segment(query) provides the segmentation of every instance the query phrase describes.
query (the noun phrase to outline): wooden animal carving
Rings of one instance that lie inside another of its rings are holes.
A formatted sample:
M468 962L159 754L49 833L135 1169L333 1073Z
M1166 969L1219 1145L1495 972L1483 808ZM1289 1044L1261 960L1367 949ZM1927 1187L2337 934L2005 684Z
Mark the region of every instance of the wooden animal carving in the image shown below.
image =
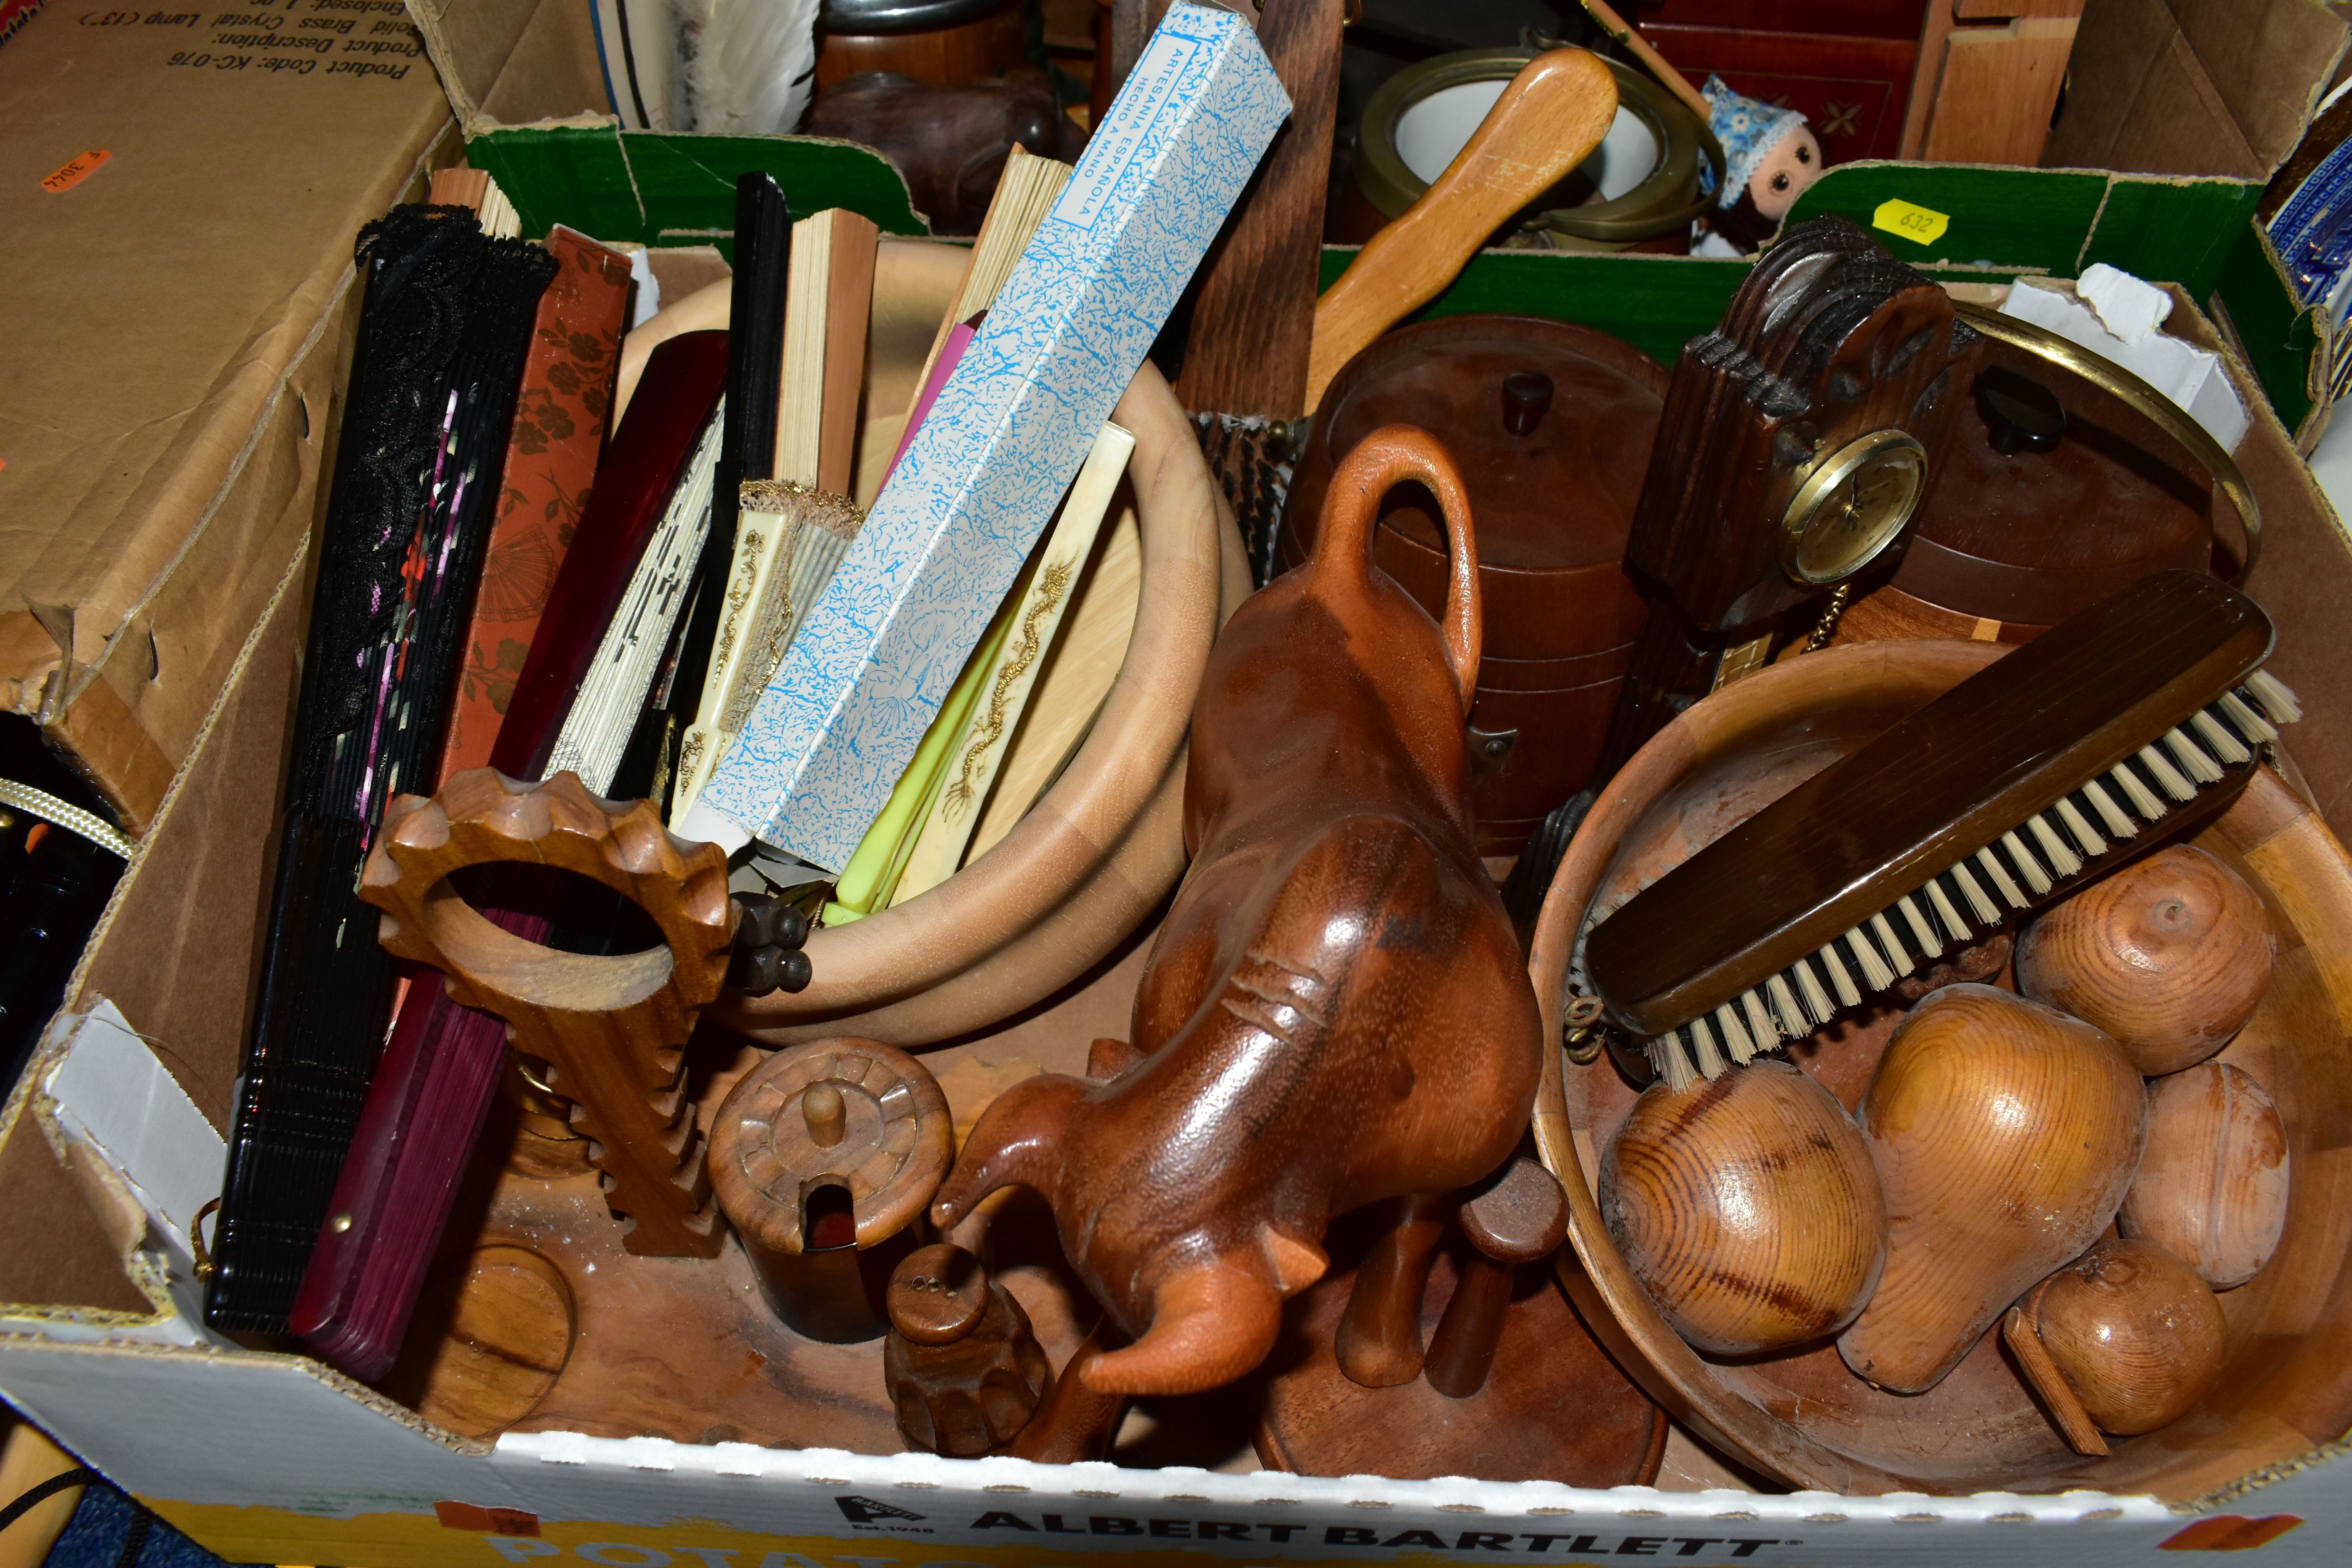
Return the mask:
M1097 1393L1167 1394L1212 1388L1249 1372L1274 1345L1283 1301L1327 1268L1320 1242L1331 1216L1378 1200L1469 1186L1508 1158L1526 1126L1539 1070L1538 1016L1510 925L1473 842L1465 721L1479 668L1480 618L1471 516L1452 462L1429 435L1398 425L1366 437L1334 473L1313 558L1243 605L1213 650L1193 712L1184 824L1194 859L1147 966L1132 1022L1139 1059L1106 1081L1042 1075L1000 1096L974 1128L932 1214L946 1227L999 1186L1024 1183L1049 1198L1067 1255L1131 1343L1087 1363L1079 1373ZM1381 495L1407 480L1426 486L1445 517L1453 565L1442 627L1370 562L1370 528Z

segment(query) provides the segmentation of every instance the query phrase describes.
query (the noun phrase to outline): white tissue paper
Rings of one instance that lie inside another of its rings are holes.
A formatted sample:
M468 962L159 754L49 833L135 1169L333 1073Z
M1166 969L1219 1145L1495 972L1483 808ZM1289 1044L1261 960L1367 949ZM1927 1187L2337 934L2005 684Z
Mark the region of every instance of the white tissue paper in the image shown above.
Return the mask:
M2249 416L2217 354L2158 330L2173 307L2169 293L2105 263L2087 268L2072 295L2029 279L2019 279L2000 310L2003 314L2040 326L2131 372L2187 412L2227 450L2234 452L2249 426Z
M813 97L815 63L814 30L820 0L679 0L680 48L685 60L686 86L696 132L738 134L789 133L796 129Z

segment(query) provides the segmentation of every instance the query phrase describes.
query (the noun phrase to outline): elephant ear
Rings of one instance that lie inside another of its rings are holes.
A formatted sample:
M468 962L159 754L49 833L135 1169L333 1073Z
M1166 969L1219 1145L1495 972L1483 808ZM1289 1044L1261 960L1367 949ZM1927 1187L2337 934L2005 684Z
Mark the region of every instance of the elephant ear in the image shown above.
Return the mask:
M1098 1394L1174 1394L1200 1392L1233 1382L1255 1369L1271 1352L1281 1325L1282 1292L1260 1273L1211 1260L1180 1265L1162 1278L1155 1290L1150 1325L1133 1344L1088 1363L1080 1373L1087 1388Z
M1006 1185L1024 1184L1052 1199L1062 1166L1060 1149L1072 1109L1090 1087L1085 1080L1063 1075L1039 1075L1015 1084L994 1100L975 1124L955 1164L930 1207L933 1224L944 1231L965 1218L989 1194Z

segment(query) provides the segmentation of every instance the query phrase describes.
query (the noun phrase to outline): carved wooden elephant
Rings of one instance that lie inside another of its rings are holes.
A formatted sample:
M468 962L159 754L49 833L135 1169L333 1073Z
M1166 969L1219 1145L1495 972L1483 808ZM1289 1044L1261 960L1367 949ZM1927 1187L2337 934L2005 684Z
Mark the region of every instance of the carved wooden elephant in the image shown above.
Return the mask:
M1276 1342L1282 1300L1323 1274L1326 1224L1338 1214L1388 1197L1445 1194L1480 1180L1509 1156L1527 1125L1539 1071L1538 1014L1511 925L1474 845L1465 724L1480 660L1477 576L1468 507L1450 460L1432 437L1401 425L1373 433L1334 474L1312 559L1241 605L1213 650L1192 717L1185 827L1194 859L1150 959L1133 1015L1134 1063L1105 1081L1046 1075L1016 1085L982 1115L932 1211L946 1226L1001 1185L1024 1183L1050 1199L1066 1254L1132 1343L1089 1363L1082 1375L1099 1393L1171 1394L1213 1387L1251 1371ZM1379 499L1394 484L1418 480L1436 497L1448 528L1453 566L1443 628L1371 563L1370 536Z

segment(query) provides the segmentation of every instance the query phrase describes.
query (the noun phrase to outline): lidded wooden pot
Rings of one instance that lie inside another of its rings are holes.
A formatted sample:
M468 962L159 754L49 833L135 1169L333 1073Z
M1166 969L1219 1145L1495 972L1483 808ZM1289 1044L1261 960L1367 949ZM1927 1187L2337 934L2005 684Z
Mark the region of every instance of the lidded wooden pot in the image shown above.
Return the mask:
M885 1306L891 1272L916 1247L921 1217L951 1163L951 1119L945 1095L930 1073L908 1054L873 1040L845 1038L813 1042L774 1053L738 1081L713 1118L707 1164L712 1193L755 1267L770 1305L785 1323L807 1339L854 1343L880 1337L889 1327Z
M1923 502L1901 563L1889 580L1847 610L1833 640L1839 644L1893 636L1993 638L1979 623L1998 623L1998 641L2023 643L2138 578L2178 567L2203 571L2242 584L2259 548L2259 529L2243 526L2252 498L2233 460L2189 416L2126 373L2027 322L1971 312L1968 324L1986 331L1941 469Z
M2074 1453L2001 1354L1997 1326L1933 1390L1911 1396L1880 1392L1851 1374L1832 1346L1739 1362L1707 1357L1676 1334L1642 1287L1603 1221L1595 1190L1602 1153L1636 1096L1606 1058L1578 1066L1560 1049L1564 994L1575 942L1588 905L1633 879L1654 877L2000 655L1997 644L1922 638L1837 647L1778 664L1697 703L1656 735L1603 790L1564 858L1535 927L1529 969L1549 1041L1533 1121L1539 1153L1570 1195L1570 1247L1559 1272L1581 1315L1650 1394L1709 1441L1786 1485L1848 1493L2100 1490L2186 1501L2333 1440L2352 1424L2352 1368L2339 1349L2352 1319L2352 1173L2327 1169L2322 1147L2352 1108L2352 1088L2341 1069L2341 1001L2328 983L2352 964L2352 863L2315 812L2271 768L2258 769L2243 797L2195 840L2262 893L2281 947L2270 996L2216 1060L2237 1067L2274 1093L2295 1173L2284 1233L2270 1267L2219 1299L2226 1326L2221 1373L2179 1418L2092 1458ZM1836 1025L1794 1048L1798 1061L1853 1110L1899 1014L1891 1009Z
M1335 465L1369 433L1392 422L1414 425L1437 434L1455 458L1470 500L1477 549L1486 633L1472 724L1473 800L1482 856L1514 856L1550 808L1583 786L1594 766L1648 606L1620 564L1664 402L1666 371L1629 344L1587 327L1540 318L1470 314L1424 321L1381 337L1340 371L1321 402L1287 497L1280 549L1286 568L1307 560ZM1375 561L1433 617L1443 615L1448 576L1444 530L1433 500L1417 485L1400 485L1381 502Z

